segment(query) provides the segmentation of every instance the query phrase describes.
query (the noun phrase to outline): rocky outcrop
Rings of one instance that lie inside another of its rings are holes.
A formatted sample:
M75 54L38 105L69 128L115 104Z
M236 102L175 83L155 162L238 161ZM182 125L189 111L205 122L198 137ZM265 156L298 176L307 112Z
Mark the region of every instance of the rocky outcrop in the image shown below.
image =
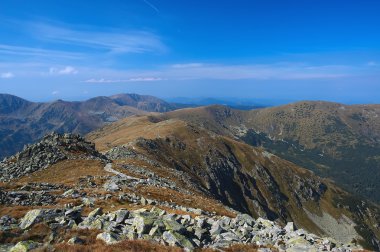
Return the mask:
M72 229L77 227L81 229L96 229L101 231L96 238L110 245L125 240L143 239L174 246L178 246L190 251L196 248L209 248L222 249L234 244L255 244L260 246L273 247L282 251L350 251L361 247L352 243L343 244L331 238L321 238L302 229L296 229L292 223L288 223L285 227L280 226L273 222L262 218L255 219L248 215L239 213L235 218L224 216L196 215L198 216L173 214L159 208L154 207L150 210L143 208L131 211L123 208L113 212L105 213L98 207L86 216L80 216L82 206L66 209L52 209L48 210L36 209L29 212L22 218L19 225L20 229L27 229L38 223L46 223L52 228ZM14 246L11 251L28 251L31 247L35 248L38 244L30 241L25 241ZM79 237L73 237L67 241L70 245L84 243Z
M105 157L95 150L94 144L86 141L81 136L73 134L61 134L53 133L48 135L47 135L39 142L35 144L25 146L23 151L20 152L13 156L4 159L0 164L0 181L8 181L34 172L48 167L62 160L69 159L93 159L106 160Z

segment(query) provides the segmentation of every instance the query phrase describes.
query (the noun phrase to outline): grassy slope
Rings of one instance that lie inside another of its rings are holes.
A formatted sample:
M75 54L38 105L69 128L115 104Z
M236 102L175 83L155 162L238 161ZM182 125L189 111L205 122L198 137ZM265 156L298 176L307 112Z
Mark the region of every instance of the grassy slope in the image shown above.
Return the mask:
M226 204L242 211L249 212L256 216L265 214L268 218L277 219L283 222L293 220L299 226L316 233L324 233L321 229L311 221L304 209L316 215L327 213L339 220L344 215L359 223L360 227L379 236L378 230L372 227L378 221L379 211L377 207L371 204L367 205L377 216L371 219L368 215L358 215L358 205L362 203L357 201L347 202L353 197L330 182L317 177L312 173L278 157L272 156L261 149L252 147L228 137L218 135L206 130L177 119L167 119L163 117L135 117L123 120L90 134L87 138L96 143L97 148L104 150L134 141L137 149L168 167L174 167L187 173L213 196ZM307 188L311 188L313 197L308 200ZM151 139L148 143L139 141L141 137ZM224 131L220 124L215 124L219 131ZM222 118L227 115L222 112L217 117ZM322 192L318 192L318 187L326 187ZM364 237L364 230L358 230ZM196 117L203 113L194 113ZM200 110L207 116L207 112Z

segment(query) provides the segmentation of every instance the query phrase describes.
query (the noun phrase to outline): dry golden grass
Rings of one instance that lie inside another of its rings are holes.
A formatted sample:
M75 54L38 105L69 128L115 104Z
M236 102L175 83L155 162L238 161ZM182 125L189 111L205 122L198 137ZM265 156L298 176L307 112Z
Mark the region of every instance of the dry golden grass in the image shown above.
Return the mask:
M119 121L103 128L101 130L90 133L86 138L90 141L95 143L96 147L99 151L105 151L113 147L122 145L132 141L139 137L143 137L147 139L153 139L161 136L165 136L171 133L173 129L181 125L185 125L185 123L181 121L177 120L169 120L155 123L151 121L148 117L133 116Z
M54 251L61 252L121 252L139 252L143 251L166 252L183 252L184 250L180 248L161 245L153 242L141 240L127 240L111 245L107 245L100 241L95 241L94 243L87 245L70 245L66 243L58 244L54 246ZM47 250L39 250L42 251L49 251Z
M22 183L35 182L39 183L43 182L47 183L60 184L72 185L77 183L80 177L90 175L95 176L99 176L112 175L104 170L104 164L97 160L65 160L46 168L48 169L38 171L33 173L28 176L25 176L14 182L18 183Z
M7 243L16 243L20 241L31 240L38 242L44 242L48 241L46 240L48 236L51 232L50 228L45 224L41 223L32 226L32 228L24 232L22 230L0 231L0 244Z

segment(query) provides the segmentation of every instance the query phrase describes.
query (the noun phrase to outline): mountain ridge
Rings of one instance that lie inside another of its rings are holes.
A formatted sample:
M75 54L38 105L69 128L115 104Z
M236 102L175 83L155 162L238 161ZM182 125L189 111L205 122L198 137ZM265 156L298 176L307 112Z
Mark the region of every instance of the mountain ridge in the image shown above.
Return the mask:
M46 134L55 131L63 133L65 132L85 134L110 122L135 114L142 114L169 111L181 107L180 105L172 104L151 96L142 96L135 94L121 94L109 97L96 97L82 102L76 101L73 102L60 100L45 103L37 102L39 103L31 102L13 95L0 94L0 158L13 154L17 151L21 150L24 145L31 143L41 138Z
M331 178L347 190L375 201L380 202L379 194L375 193L379 190L380 185L378 181L380 169L379 165L380 133L380 105L348 105L318 101L316 102L300 102L281 106L245 111L241 111L218 105L187 109L170 112L157 116L160 120L176 118L204 127L218 134L222 134L254 146L261 146L278 155L299 165L310 169L320 176Z

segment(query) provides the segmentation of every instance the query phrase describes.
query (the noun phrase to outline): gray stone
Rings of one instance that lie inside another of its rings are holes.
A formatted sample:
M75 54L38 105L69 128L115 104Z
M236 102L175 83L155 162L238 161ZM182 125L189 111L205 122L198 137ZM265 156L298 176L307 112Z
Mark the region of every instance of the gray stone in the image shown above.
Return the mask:
M235 234L231 232L228 232L224 233L220 234L220 235L222 238L223 239L229 241L240 241L239 237Z
M196 227L194 234L198 239L202 241L205 237L208 232L207 229L197 228Z
M85 206L89 207L93 207L95 203L95 199L94 198L90 198L84 197L83 199L82 197L82 202Z
M183 248L190 249L190 250L194 249L194 246L190 240L189 240L184 236L178 233L171 231L165 231L162 237L165 242L172 246L179 246Z
M77 244L81 245L84 244L84 240L83 240L80 238L76 236L72 237L71 239L69 239L67 243L71 244L75 245L73 244Z
M10 252L26 252L36 248L40 245L39 244L33 241L19 241L15 246L10 249Z
M103 212L102 213L102 208L97 208L95 209L89 213L87 218L93 218L97 216L102 214Z
M186 231L185 227L176 221L172 219L163 219L163 222L165 226L166 230L174 231L174 232L182 234Z
M293 222L288 222L286 226L285 225L284 229L286 232L291 232L295 230L295 227Z
M78 191L74 189L70 189L66 191L62 194L63 197L67 197L78 198L80 196Z
M37 223L44 221L46 221L55 220L53 219L59 216L59 213L54 210L47 210L39 209L35 209L30 211L21 219L20 225L19 225L21 229L26 229Z
M112 191L112 192L120 190L120 188L118 184L114 181L110 180L112 181L108 181L104 184L103 188L107 191Z
M147 200L143 197L142 196L140 202L143 206L147 205Z
M238 224L240 225L244 225L244 223L247 223L249 226L253 226L255 222L255 221L250 215L246 214L238 214L235 219Z
M115 212L116 216L116 222L119 223L125 222L123 221L128 218L129 215L129 211L125 209L120 209Z
M155 222L155 218L153 216L145 215L139 215L134 218L132 226L136 231L139 234L147 234L151 228L154 222Z
M99 234L98 234L96 238L97 240L101 240L105 242L107 244L113 244L118 242L119 241L119 237L116 234L108 232L104 232Z
M225 230L220 226L219 222L214 222L216 223L213 223L210 230L210 234L211 236L215 236L220 234Z

